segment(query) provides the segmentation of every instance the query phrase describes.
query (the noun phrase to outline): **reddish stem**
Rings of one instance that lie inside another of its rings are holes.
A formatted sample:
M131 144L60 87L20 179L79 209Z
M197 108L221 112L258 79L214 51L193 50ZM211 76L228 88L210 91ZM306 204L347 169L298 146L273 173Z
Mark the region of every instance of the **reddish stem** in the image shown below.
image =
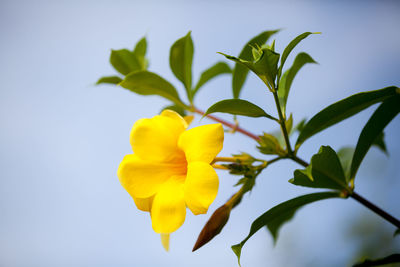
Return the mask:
M212 115L207 115L205 116L215 121L219 122L224 125L230 128L247 136L257 141L260 139L259 136L256 135L240 127L239 126L224 120L219 118ZM204 116L205 112L200 110L196 108L194 108L194 112L195 112Z

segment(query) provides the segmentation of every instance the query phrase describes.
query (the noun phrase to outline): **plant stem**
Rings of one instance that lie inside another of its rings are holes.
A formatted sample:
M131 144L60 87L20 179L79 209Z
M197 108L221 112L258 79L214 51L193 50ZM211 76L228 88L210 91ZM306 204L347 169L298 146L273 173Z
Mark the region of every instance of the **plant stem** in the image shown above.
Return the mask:
M273 93L276 106L279 117L279 123L281 127L282 132L284 137L287 149L289 156L293 155L293 152L290 144L288 132L286 128L285 119L282 112L279 101L278 96L276 90L272 92Z
M224 125L230 128L247 136L257 141L260 139L259 136L256 135L232 123L231 123L219 118L212 115L207 115L205 116L215 121L219 122ZM200 110L196 108L194 108L194 112L204 116L205 112Z
M377 214L400 229L400 221L385 211L375 205L354 191L350 192L349 191L349 196L357 201ZM309 163L296 156L295 156L290 157L290 158L301 165L305 167L309 167Z
M400 229L400 221L388 213L369 201L353 191L349 193L350 197L354 199L380 216ZM275 101L277 108L280 121L281 128L284 136L288 151L288 155L287 158L289 158L301 165L305 167L309 167L309 163L298 157L294 154L291 148L288 134L282 112L279 103L278 97L275 91L274 94ZM260 137L232 123L226 121L217 117L210 115L205 116L239 132L257 141L258 141ZM194 107L194 112L199 114L204 115L204 112ZM269 164L286 157L278 157L268 162Z
M356 200L360 203L367 207L371 210L385 219L400 229L400 221L388 213L378 207L377 206L353 191L351 195L349 196Z

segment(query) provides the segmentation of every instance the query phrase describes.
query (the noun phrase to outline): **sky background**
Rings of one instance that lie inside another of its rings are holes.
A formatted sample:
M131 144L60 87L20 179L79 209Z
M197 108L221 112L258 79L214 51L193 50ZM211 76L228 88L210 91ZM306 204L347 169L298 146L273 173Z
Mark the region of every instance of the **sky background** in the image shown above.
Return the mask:
M310 36L297 47L288 62L293 60L295 53L302 51L309 53L320 65L306 65L294 81L288 103L288 111L293 112L295 122L312 116L327 105L358 92L379 89L387 86L400 84L400 17L399 1L292 1L286 2L246 1L8 1L0 0L0 266L236 266L237 260L229 246L239 242L247 235L252 221L274 205L302 194L318 191L297 187L288 183L297 164L285 161L271 166L258 178L256 187L233 212L223 232L209 244L192 254L191 250L199 232L211 213L226 201L235 190L236 178L219 171L220 190L207 215L193 216L188 212L185 224L171 236L171 249L169 253L163 250L158 235L153 232L149 215L138 210L120 184L116 175L117 168L124 155L130 153L129 132L137 119L155 116L168 102L156 96L144 97L113 86L93 86L99 76L116 74L108 62L111 49L132 48L141 37L146 36L149 46L150 69L172 82L182 94L184 90L169 69L169 47L191 29L195 47L193 74L196 81L201 71L224 58L215 52L237 55L248 40L264 30L283 29L276 37L276 51L281 51L292 38L305 31L319 31L324 34ZM399 249L400 238L392 239L394 227L353 200L328 200L308 206L299 211L293 220L281 229L280 238L275 246L269 233L263 229L248 241L242 252L242 266L346 266L354 262L361 251L372 249L371 256L380 257ZM370 150L357 176L355 191L400 218L399 192L400 120L396 117L386 129L389 158L375 148ZM299 153L307 161L323 145L330 145L335 149L348 145L355 145L361 130L376 106L306 141ZM221 76L206 85L198 95L197 106L203 110L221 99L232 98L230 76ZM241 96L263 107L270 113L274 112L273 100L256 77L249 75ZM253 141L243 136L226 134L222 156L245 151L258 156ZM256 133L276 130L276 125L266 119L240 118L240 125ZM212 122L196 118L194 126ZM231 116L220 116L230 120Z

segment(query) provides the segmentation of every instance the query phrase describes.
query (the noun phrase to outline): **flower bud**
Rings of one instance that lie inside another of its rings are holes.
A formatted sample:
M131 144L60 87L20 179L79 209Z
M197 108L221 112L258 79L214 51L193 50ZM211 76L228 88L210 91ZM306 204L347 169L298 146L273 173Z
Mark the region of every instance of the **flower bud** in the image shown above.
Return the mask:
M212 214L210 218L205 225L200 233L192 251L194 251L198 249L207 243L211 240L217 235L219 234L227 222L229 218L232 207L230 205L224 204L224 205L220 207Z

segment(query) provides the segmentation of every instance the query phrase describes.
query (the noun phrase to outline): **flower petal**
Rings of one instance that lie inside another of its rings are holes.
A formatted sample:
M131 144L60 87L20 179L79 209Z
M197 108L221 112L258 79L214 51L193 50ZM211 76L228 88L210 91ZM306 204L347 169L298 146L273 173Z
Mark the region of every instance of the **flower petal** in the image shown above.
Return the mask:
M134 153L144 160L150 160L160 162L173 162L182 161L184 157L183 153L177 147L178 138L185 129L186 122L182 119L176 118L172 118L171 114L165 116L168 112L161 115L157 115L150 119L141 119L136 122L131 130L130 141Z
M182 124L186 130L186 127L187 129L189 123L187 122L186 117L188 116L183 117L176 112L172 110L166 109L165 111L164 109L160 115L166 117L168 117L174 120L179 123L183 123Z
M134 201L134 202L139 210L143 211L150 212L153 200L153 196L148 198L137 198L132 196Z
M218 190L219 182L218 177L215 171L209 164L202 162L191 162L188 166L187 178L186 178L184 186L184 195L186 204L189 208L195 215L202 214L206 213L210 205L214 200L217 194Z
M184 119L189 126L194 119L194 116L192 115L186 115L185 117L184 115Z
M162 233L167 234L176 231L183 223L185 219L186 213L186 208L184 198L183 187L183 183L182 179L176 179L173 177L162 185L157 193L154 198L152 207L151 211L152 225L154 231L158 233Z
M162 245L167 252L169 251L170 235L171 234L160 234L161 240Z
M132 154L124 157L118 169L118 176L123 187L135 198L147 198L153 196L164 182L174 175L181 175L186 173L186 165L179 165L168 163L160 163L143 160L136 155Z
M221 124L210 124L193 128L182 133L180 137L178 142L178 146L185 152L187 162L202 161L207 163L211 163L211 162L221 150L223 146L224 134L223 129Z

